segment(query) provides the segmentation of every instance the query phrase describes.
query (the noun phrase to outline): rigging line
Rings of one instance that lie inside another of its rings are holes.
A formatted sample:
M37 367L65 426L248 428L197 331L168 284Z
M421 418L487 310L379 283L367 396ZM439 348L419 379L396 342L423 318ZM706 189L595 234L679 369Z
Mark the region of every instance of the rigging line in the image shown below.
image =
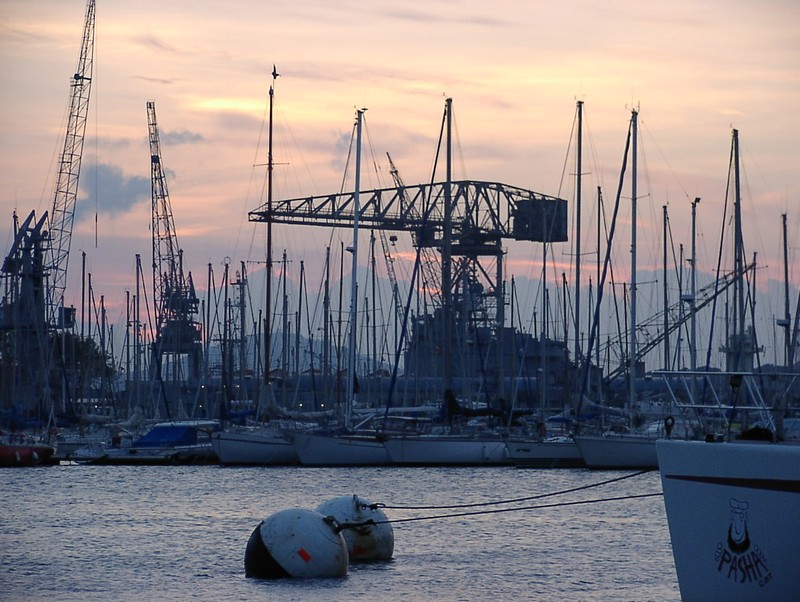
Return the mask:
M466 504L460 504L444 506L393 506L382 504L372 504L371 509L382 508L400 510L432 510L466 508L509 504L562 495L590 489L640 476L652 472L652 470L648 469L617 477L603 481L575 487L559 491L513 499L488 502L482 502Z
M683 292L682 267L676 254L675 247L675 242L671 225L671 220L668 220L667 224L673 263L674 268L677 280L678 298L682 300ZM681 344L677 343L675 347L673 358L670 360L673 366L679 365L680 361L679 353ZM689 325L685 321L683 327L683 333L689 341ZM683 301L678 308L679 319L682 319L684 313ZM679 342L681 335L681 329L679 328L677 332Z
M628 152L630 148L632 129L632 122L626 137L622 168L620 171L618 187L612 217L610 230L607 234L606 248L601 278L598 283L597 294L586 352L586 357L591 359L598 332L603 293L611 258L613 238L615 232L622 190L624 183L625 173L627 169ZM590 370L589 362L586 362L583 372L582 383L578 406L578 415L587 390Z
M710 367L711 357L713 347L712 343L714 335L714 325L717 309L717 301L719 293L719 281L724 250L726 222L730 195L731 173L733 167L734 153L733 145L730 152L728 171L721 224L721 228L715 276L714 298L712 302L711 317L709 331L709 344L706 354L706 362L705 367L707 371ZM705 383L703 393L705 395L706 387ZM729 341L725 341L726 346Z
M651 139L658 153L666 164L668 168L687 200L691 200L687 190L683 183L679 178L677 173L666 156L652 132L649 129L645 121L640 120L640 124L645 132Z
M376 521L372 519L358 523L343 523L339 525L338 531L346 529L357 529L365 526L431 520L504 513L520 511L574 506L617 501L624 501L636 499L642 499L663 496L663 492L640 494L572 501L512 508L506 508L457 513Z
M568 140L568 143L564 159L559 185L556 196L561 197L561 192L564 185L565 178L567 171L567 166L571 153L573 137L574 137L577 126L578 111L576 110L573 114L573 121ZM574 220L574 211L573 213L573 222Z
M458 123L456 117L455 110L453 110L451 106L453 136L455 144L455 148L459 165L464 178L469 179L460 138Z

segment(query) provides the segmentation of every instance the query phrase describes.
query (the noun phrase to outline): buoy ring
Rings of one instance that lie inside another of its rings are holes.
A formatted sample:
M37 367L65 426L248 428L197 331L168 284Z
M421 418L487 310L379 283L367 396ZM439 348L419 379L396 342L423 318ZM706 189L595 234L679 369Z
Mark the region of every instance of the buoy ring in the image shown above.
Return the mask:
M667 437L671 437L671 435L675 422L674 416L667 416L664 421L664 425Z

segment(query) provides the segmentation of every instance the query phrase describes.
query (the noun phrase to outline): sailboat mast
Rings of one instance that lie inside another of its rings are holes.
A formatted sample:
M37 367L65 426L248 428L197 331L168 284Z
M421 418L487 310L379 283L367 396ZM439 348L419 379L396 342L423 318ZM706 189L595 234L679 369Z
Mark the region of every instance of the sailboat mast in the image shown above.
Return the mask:
M583 101L577 101L577 158L576 181L576 210L575 233L575 306L574 310L575 316L575 336L574 361L578 362L581 355L581 330L580 326L581 322L580 299L581 277L581 230L582 160L582 132L583 110Z
M597 314L599 318L601 307L601 301L599 288L601 280L601 227L603 220L603 211L602 190L600 186L597 186L597 251L596 274L596 285L598 288L598 305ZM601 336L599 321L594 325L590 319L590 331L593 327L596 331L595 360L598 370L602 372L599 341ZM600 399L601 387L602 378L598 378L598 399Z
M669 330L669 316L668 312L669 306L669 300L667 280L668 276L668 206L662 206L663 214L663 229L662 239L663 244L662 255L663 264L662 269L663 308L664 356L663 366L665 371L670 369L670 339L668 334Z
M353 402L353 398L356 393L355 386L357 359L356 347L357 339L357 313L358 291L357 273L358 267L358 234L360 203L361 140L362 130L363 114L366 109L357 110L356 135L355 187L353 198L353 242L349 250L352 254L350 313L349 375L347 383L347 396L345 402L345 426L350 427L350 416Z
M788 249L787 218L787 213L781 215L782 221L783 254L784 282L784 317L780 324L784 329L785 353L785 361L787 366L789 366L790 354L790 326L791 322L790 313L789 286L789 272Z
M269 89L269 118L268 141L267 184L267 236L266 271L265 331L264 338L265 344L264 365L264 382L265 394L269 394L270 384L271 349L272 287L272 214L273 192L273 107L275 80L279 75L274 64L272 75L273 81Z
M696 211L697 205L700 201L700 198L696 198L692 203L692 211L691 242L692 246L691 275L691 308L690 306L691 316L690 367L693 372L697 370L697 322L696 317L697 301L696 297L697 293L696 277L697 271L696 238ZM694 378L692 384L694 388Z
M739 369L742 361L744 326L745 307L744 282L744 257L741 215L740 177L739 160L739 143L738 130L734 128L733 133L734 175L734 195L735 263L736 282L735 289L735 312L733 339L736 346L736 365L735 369Z
M637 360L637 346L636 331L637 317L636 312L637 304L637 180L638 128L638 111L633 109L631 119L632 153L631 213L632 226L631 235L631 272L630 295L630 308L629 357L630 364L629 375L629 406L633 406L635 402L635 383Z
M376 373L378 369L377 327L377 306L376 283L376 268L375 245L375 236L374 231L372 229L370 239L371 275L372 311L372 327L371 331L372 339L372 372Z
M323 338L322 361L322 373L324 376L325 387L328 386L328 377L330 370L330 275L330 246L327 246L325 253L325 274L323 304Z
M444 190L444 214L442 256L442 310L444 322L443 352L444 370L444 389L452 389L453 379L452 336L453 319L451 258L452 254L452 192L451 188L452 180L452 98L446 98L446 182Z
M141 278L142 270L140 253L135 255L136 272L134 314L134 400L135 406L138 406L140 401L140 386L142 371L142 342L141 337L142 333L141 308ZM87 296L89 326L88 331L89 336L91 336L91 302L89 297ZM91 275L89 275L89 285L91 288ZM90 294L87 290L87 295Z
M547 337L546 327L548 315L547 310L547 278L546 274L547 254L547 232L546 228L547 220L544 206L542 206L542 228L543 232L542 241L542 259L541 282L541 290L542 294L541 301L540 336L540 403L543 416L547 408L547 403L546 396L547 390L546 335Z
M301 372L300 340L302 323L302 310L304 301L305 275L304 261L300 260L300 278L298 300L298 308L296 314L295 343L295 373L299 379Z

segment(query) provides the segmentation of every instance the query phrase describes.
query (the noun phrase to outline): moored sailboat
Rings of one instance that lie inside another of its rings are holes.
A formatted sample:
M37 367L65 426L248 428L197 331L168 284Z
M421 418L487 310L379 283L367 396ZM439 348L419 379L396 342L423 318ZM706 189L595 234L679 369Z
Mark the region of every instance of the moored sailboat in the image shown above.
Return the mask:
M156 424L140 438L132 442L130 446L106 447L99 454L92 450L88 460L91 464L142 465L183 464L202 464L217 463L217 458L211 443L211 434L219 430L220 426L219 422L214 420L186 420L160 423ZM75 459L81 459L81 451L75 453Z
M383 442L392 464L411 466L467 466L506 465L510 463L506 447L506 436L502 434L475 434L427 434L390 437Z
M301 463L310 466L364 466L389 464L389 457L381 439L375 432L354 430L351 423L354 403L358 391L356 371L357 361L357 305L358 267L359 205L361 158L361 143L363 116L365 109L359 109L356 116L355 131L356 152L355 157L355 186L353 196L353 241L348 250L352 255L350 314L350 337L348 353L348 369L346 393L342 410L343 424L341 429L331 432L292 433L292 443Z
M212 446L221 464L226 465L288 465L297 464L299 460L291 439L284 432L269 425L250 427L232 428L213 433L211 437Z
M656 446L673 553L682 600L796 600L800 587L800 573L797 569L797 560L800 556L800 445L743 441L716 442L660 440Z
M48 463L55 453L55 448L47 444L34 440L27 436L20 434L9 434L0 436L0 467L33 466Z

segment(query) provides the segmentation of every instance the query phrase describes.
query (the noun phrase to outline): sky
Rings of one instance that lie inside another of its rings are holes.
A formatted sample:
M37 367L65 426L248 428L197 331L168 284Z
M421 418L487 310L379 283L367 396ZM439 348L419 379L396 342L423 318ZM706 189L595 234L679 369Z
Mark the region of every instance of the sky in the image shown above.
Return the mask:
M800 4L793 0L679 0L656 3L619 0L579 0L571 3L453 0L417 2L297 0L293 2L183 0L123 2L97 2L94 78L72 245L68 298L79 304L80 252L85 251L95 290L118 317L124 316L125 291L134 289L135 254L141 254L146 275L151 261L149 159L145 103L155 100L171 203L185 263L202 290L208 263L220 274L225 260L235 267L244 261L253 276L264 269L264 225L249 222L246 215L264 202L267 94L276 64L274 137L275 199L338 192L345 181L345 161L356 108L366 108L368 143L362 189L391 185L385 158L388 151L407 185L429 181L445 99L452 98L457 132L454 178L495 181L573 200L575 170L571 144L577 100L585 102L584 192L602 185L605 197L613 201L631 109L638 108L640 125L639 232L641 270L660 266L661 207L668 204L675 243L689 246L691 200L698 196L698 269L710 273L715 267L727 180L732 128L739 129L743 169L743 210L748 254L758 251L761 287L774 293L782 280L780 214L788 213L790 259L796 261L800 235L800 150ZM5 222L0 239L8 250L13 232L12 214L43 213L52 203L57 158L63 144L70 77L77 64L86 5L83 0L5 0L0 6L0 215ZM295 272L301 260L317 279L329 234L321 229L279 225L275 232L276 256L286 247ZM509 272L536 279L538 248L509 246ZM617 256L622 280L630 239L630 202L623 200ZM594 213L585 209L583 248L590 244ZM570 263L567 246L552 251L562 264ZM764 311L783 313L773 293ZM800 279L800 269L792 268L793 298Z

